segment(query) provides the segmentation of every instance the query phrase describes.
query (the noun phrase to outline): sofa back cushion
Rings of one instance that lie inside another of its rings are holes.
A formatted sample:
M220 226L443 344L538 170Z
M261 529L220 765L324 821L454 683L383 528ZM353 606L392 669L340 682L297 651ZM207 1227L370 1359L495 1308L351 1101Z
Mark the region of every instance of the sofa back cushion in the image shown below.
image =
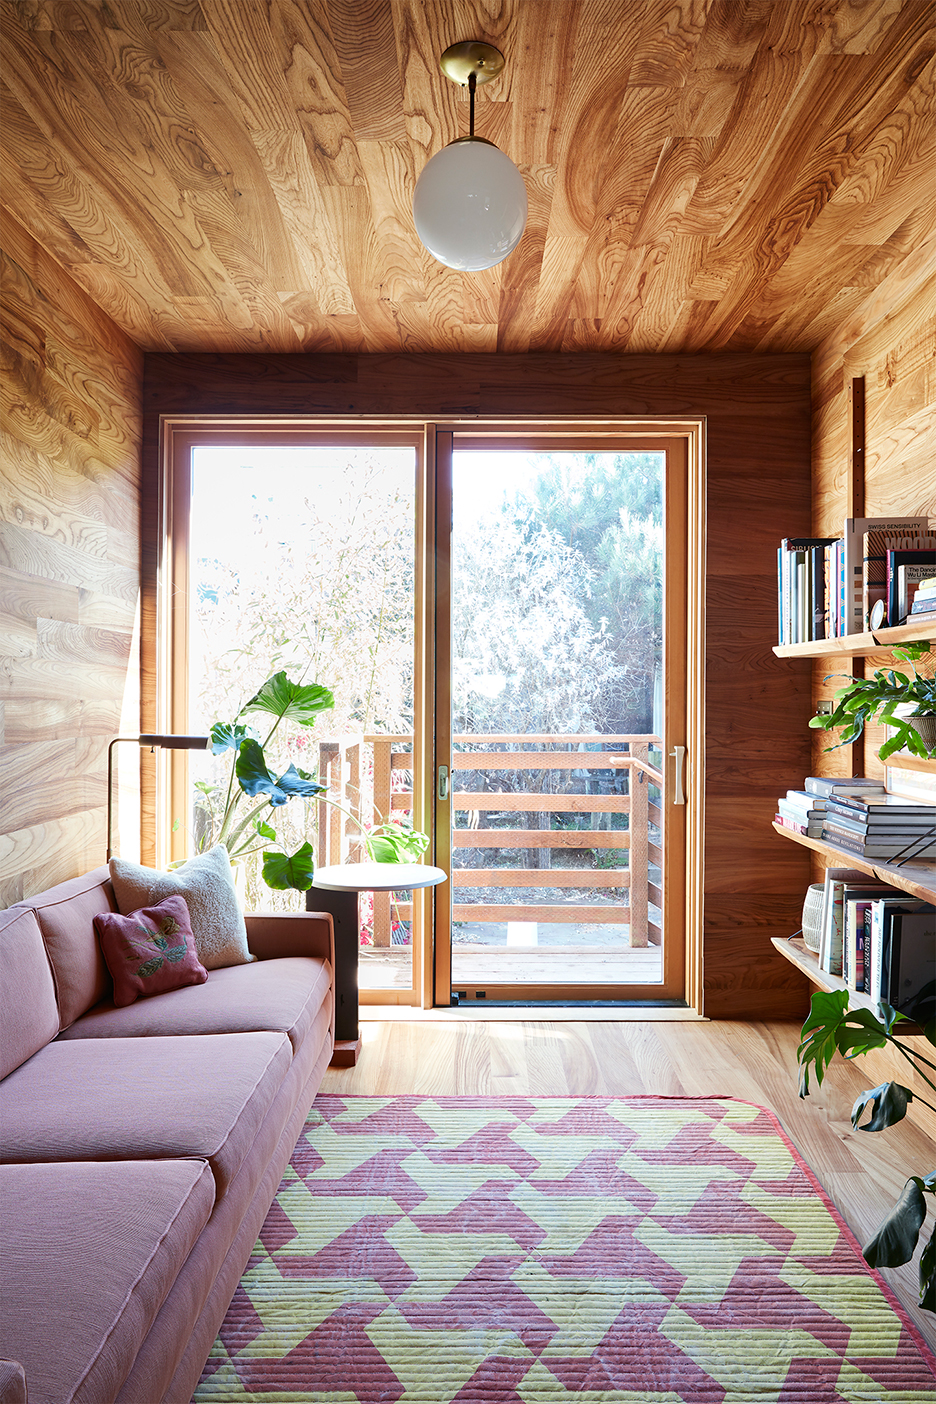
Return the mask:
M65 882L25 900L16 906L32 910L36 915L51 967L58 1007L60 1029L66 1028L92 1006L111 993L112 983L94 928L94 917L103 912L117 910L107 867L101 867L85 875Z
M5 1077L55 1037L59 1031L59 1016L50 966L35 913L21 906L0 913L0 1051L0 1078Z

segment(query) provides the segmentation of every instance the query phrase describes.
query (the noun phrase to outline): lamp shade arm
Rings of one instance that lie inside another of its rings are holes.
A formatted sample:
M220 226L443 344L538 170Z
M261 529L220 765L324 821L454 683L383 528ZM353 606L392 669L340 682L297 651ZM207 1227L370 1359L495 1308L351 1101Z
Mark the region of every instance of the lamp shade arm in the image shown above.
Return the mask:
M113 810L114 806L113 769L113 752L116 745L123 743L132 743L142 747L191 750L198 749L207 749L211 740L210 736L179 734L143 734L135 736L117 736L108 743L107 760L107 838L106 859L108 863L113 855Z

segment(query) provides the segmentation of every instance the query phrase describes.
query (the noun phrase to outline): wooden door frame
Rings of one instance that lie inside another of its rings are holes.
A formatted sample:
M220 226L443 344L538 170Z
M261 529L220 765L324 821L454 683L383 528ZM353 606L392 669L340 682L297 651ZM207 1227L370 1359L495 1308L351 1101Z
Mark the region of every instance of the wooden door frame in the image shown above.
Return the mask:
M702 985L702 918L704 805L705 513L705 418L657 418L569 416L556 420L505 416L434 422L421 415L160 415L158 489L151 497L156 519L154 550L148 552L143 584L143 631L141 644L142 714L147 731L171 730L180 705L180 684L169 664L173 647L179 645L183 602L172 595L169 561L187 549L187 520L183 537L171 480L173 459L184 438L263 436L273 431L277 437L334 434L342 440L366 427L371 436L384 431L389 441L410 442L421 433L424 471L423 537L417 548L417 606L422 624L422 647L417 651L415 685L422 702L421 740L426 761L414 783L414 824L430 831L441 754L450 754L451 737L440 737L435 722L441 700L450 716L450 698L434 696L440 646L448 657L449 641L439 639L438 617L429 618L440 572L447 582L449 567L444 495L437 494L436 434L475 433L489 441L496 433L510 441L532 436L564 439L566 448L587 437L593 447L596 439L683 439L686 445L689 531L686 564L687 616L686 656L691 662L685 717L686 765L685 1005L701 1015ZM141 842L144 860L162 865L172 857L168 816L187 783L185 752L162 752L155 761L166 768L161 785L145 774ZM425 939L418 953L414 950L413 993L362 993L362 1002L434 1005L438 976L431 937L434 907L440 896L428 889L413 900L420 908ZM434 851L435 862L450 867L451 851ZM436 535L435 550L429 548L430 522ZM633 1017L640 1017L640 1003L633 1002ZM153 766L153 758L144 756L142 767Z
M678 1005L701 1015L702 983L702 872L704 811L704 688L705 420L564 419L555 421L474 418L437 423L436 483L438 489L436 555L438 568L435 640L437 668L436 725L436 764L452 773L451 672L451 605L447 586L440 584L451 560L451 455L457 437L460 447L519 447L633 451L665 448L667 456L665 525L668 537L673 527L686 542L686 552L666 552L665 600L672 602L674 594L684 602L684 609L667 610L664 643L665 714L669 741L686 746L683 776L686 803L682 823L669 826L666 851L667 868L684 874L682 889L675 898L668 882L664 884L663 982L658 985L628 986L625 999L606 986L588 985L569 987L484 983L496 1000L512 1002L605 1001L639 1010L649 1005ZM434 1003L444 1007L451 999L451 893L447 884L435 892L435 936ZM437 799L437 845L446 845L446 867L451 872L451 810ZM676 778L674 755L664 756L664 804L670 813ZM682 924L684 942L667 944L665 932ZM673 691L675 677L686 685Z
M187 505L191 491L191 449L199 444L303 444L314 440L316 446L359 444L363 435L369 445L412 447L416 454L416 514L414 702L419 723L414 742L430 747L423 755L414 743L413 822L415 828L430 830L433 768L431 747L433 646L427 612L431 606L435 573L427 543L432 531L425 526L435 498L427 454L435 449L425 421L407 416L294 417L162 416L160 423L160 471L155 558L145 584L151 623L143 644L143 674L151 680L147 695L149 729L154 732L187 732L189 697L188 653L190 520ZM174 829L170 817L187 809L189 792L188 752L182 751L157 752L152 804L145 813L143 838L149 860L159 866L188 857L185 832ZM431 1001L432 893L414 892L414 933L412 987L408 990L360 991L360 1003L426 1005Z

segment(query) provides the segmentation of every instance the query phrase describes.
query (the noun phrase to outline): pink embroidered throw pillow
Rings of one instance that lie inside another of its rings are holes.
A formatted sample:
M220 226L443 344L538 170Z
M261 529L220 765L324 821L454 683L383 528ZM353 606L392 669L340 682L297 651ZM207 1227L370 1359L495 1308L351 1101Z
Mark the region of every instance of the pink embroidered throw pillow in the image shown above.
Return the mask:
M209 976L198 958L186 901L176 894L155 905L124 915L108 912L95 916L94 922L104 957L114 981L114 1005L127 1006L137 999L204 982Z

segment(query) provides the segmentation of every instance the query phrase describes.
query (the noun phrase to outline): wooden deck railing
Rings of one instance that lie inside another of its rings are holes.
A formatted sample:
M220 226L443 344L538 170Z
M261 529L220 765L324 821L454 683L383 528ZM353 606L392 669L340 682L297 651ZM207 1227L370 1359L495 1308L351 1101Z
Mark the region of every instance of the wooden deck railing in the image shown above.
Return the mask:
M659 738L650 734L588 735L548 735L488 734L455 736L456 749L452 757L455 823L453 842L455 849L527 851L527 866L456 867L452 875L455 921L482 921L619 924L629 926L631 948L661 943L660 927L650 916L650 906L662 908L661 888L651 877L651 866L662 872L661 772L649 757ZM330 796L366 826L393 812L412 810L412 737L365 735L351 740L320 742L319 776ZM457 893L491 888L576 888L627 894L627 902L566 904L458 902ZM319 801L316 864L361 861L365 856L357 825L332 806ZM626 867L551 867L553 851L625 852ZM487 774L533 772L550 777L539 791L523 792L487 788ZM374 894L373 945L391 945L391 894ZM528 816L523 827L481 826L484 814ZM458 771L482 775L481 788L458 788ZM628 829L611 828L614 815L628 815ZM550 816L570 816L566 827L550 828ZM409 920L412 904L396 903L400 920ZM611 749L579 750L593 744ZM611 792L594 792L611 785Z

